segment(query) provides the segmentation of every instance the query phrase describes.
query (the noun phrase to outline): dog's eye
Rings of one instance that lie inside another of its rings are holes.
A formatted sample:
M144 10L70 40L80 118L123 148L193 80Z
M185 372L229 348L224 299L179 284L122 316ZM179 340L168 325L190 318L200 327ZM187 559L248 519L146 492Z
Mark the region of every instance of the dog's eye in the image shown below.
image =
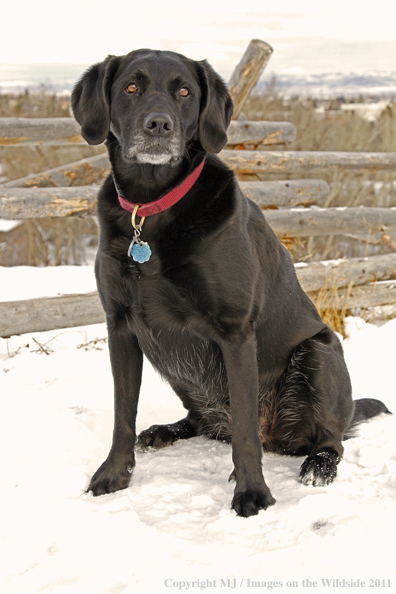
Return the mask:
M138 89L137 85L133 83L129 84L125 89L127 93L131 94L135 93Z
M179 91L178 94L179 96L186 97L190 94L190 92L186 87L182 87Z

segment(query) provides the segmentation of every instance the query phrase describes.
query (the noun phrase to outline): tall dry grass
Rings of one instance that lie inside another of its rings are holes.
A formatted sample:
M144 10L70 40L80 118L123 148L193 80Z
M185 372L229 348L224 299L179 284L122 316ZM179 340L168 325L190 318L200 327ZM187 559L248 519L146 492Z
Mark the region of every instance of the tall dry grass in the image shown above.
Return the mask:
M0 117L68 117L70 114L69 110L70 106L70 99L66 96L60 97L53 93L49 93L44 85L39 92L32 93L28 91L21 94L0 94Z
M271 89L271 93L252 94L244 106L244 112L248 119L281 121L288 120L296 125L298 132L295 142L287 146L291 150L336 151L392 152L396 151L396 105L390 105L381 115L375 124L365 120L355 113L341 111L341 106L344 100L322 101L306 98L299 98L285 99ZM324 113L318 112L319 107L326 107ZM350 102L359 102L359 98L354 98Z

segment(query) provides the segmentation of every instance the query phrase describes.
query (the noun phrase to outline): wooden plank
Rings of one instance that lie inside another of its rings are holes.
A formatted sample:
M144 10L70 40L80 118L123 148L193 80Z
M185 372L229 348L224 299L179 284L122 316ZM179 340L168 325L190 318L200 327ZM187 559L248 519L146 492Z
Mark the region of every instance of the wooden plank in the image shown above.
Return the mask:
M79 124L72 118L0 118L0 145L14 146L67 145L86 144L85 140L81 137ZM232 121L227 131L228 145L273 145L293 142L297 134L296 127L290 122L243 121L243 122Z
M388 232L396 228L396 208L349 207L327 208L312 207L310 208L300 208L269 210L265 211L266 218L273 229L280 237L303 237L310 236L358 233L364 231L368 233ZM6 219L15 219L38 218L81 215L94 213L96 196L98 191L98 186L87 186L72 188L0 188L0 217ZM265 188L266 182L241 182L242 189L246 185L254 184ZM255 199L259 195L255 190ZM266 198L264 189L264 202ZM267 205L271 202L269 198Z
M57 145L85 143L80 134L80 128L76 121L72 118L0 118L0 144L7 145L41 145L46 144Z
M312 151L265 151L233 150L226 149L219 153L224 162L233 169L244 174L276 173L287 174L309 173L313 175L320 171L334 173L347 170L353 172L395 171L396 163L396 152L382 153L340 152ZM40 144L53 141L65 143L67 138L72 138L73 143L79 142L75 135L70 137L70 133L79 130L78 124L71 118L36 119L24 118L0 118L0 142L10 145L35 143ZM229 130L231 144L237 144L244 126L249 125L253 144L263 135L262 143L270 142L272 137L282 131L281 139L293 138L293 127L287 130L284 122L231 122ZM94 164L94 159L105 159L101 161L103 168L109 168L108 161L104 156L100 155L91 159ZM15 129L9 124L10 120L23 123ZM246 138L249 130L245 128ZM260 134L256 130L261 130Z
M94 183L99 183L105 179L110 171L110 163L107 152L96 156L86 158L61 166L38 173L29 175L25 177L7 182L0 186L0 190L4 188L10 188L55 187L82 186Z
M50 187L37 188L33 187L19 188L0 186L0 217L4 219L25 219L94 214L96 197L100 187L96 186ZM329 189L328 185L320 180L294 180L289 182L240 182L241 187L248 197L263 207L270 207L317 203L326 199Z
M269 210L264 213L268 222L277 235L283 237L287 236L298 237L349 234L363 231L372 233L381 232L387 232L396 228L396 208L378 208L361 206L356 208L350 207L320 208L318 207Z
M323 180L305 180L299 180L264 182L257 181L247 182L239 182L240 187L246 196L263 208L286 207L302 205L307 206L313 204L322 205L329 194L330 190L329 185Z
M97 292L78 295L74 294L48 298L34 299L0 303L0 336L4 337L31 332L38 332L56 329L73 327L98 323L105 321L105 315Z
M358 258L314 262L307 264L298 263L295 265L296 273L300 283L306 292L313 292L321 290L325 287L329 288L355 286L367 284L374 281L379 281L392 279L396 279L396 253Z
M94 324L104 322L105 316L97 292L87 294L69 295L65 296L0 303L0 337L8 337L13 335ZM321 302L326 303L326 307L334 307L338 309L351 309L357 307L368 307L396 303L396 280L385 281L352 287L342 288L337 291L329 290L321 293ZM309 292L308 294L314 302L318 292Z
M220 158L232 169L244 174L263 174L267 173L286 174L308 174L314 176L320 173L332 174L345 171L358 173L373 172L396 171L396 152L369 153L351 152L281 151L243 151L226 149L219 154Z
M262 121L232 121L227 131L227 146L243 145L247 148L255 149L261 145L265 146L289 143L293 142L296 138L297 134L297 128L290 122Z
M98 191L98 186L84 186L86 187L66 188L0 188L0 218L18 220L35 218L58 217L91 214L95 214L95 204Z
M363 308L386 305L396 303L396 280L390 280L381 282L347 288L342 288L337 291L331 290L324 291L320 293L320 302L328 309L333 308L341 310L348 310L356 308ZM318 292L314 293L306 293L315 303L317 298Z
M229 90L234 103L234 110L233 119L237 119L241 112L244 104L258 80L270 58L273 52L273 48L261 40L254 39L250 43L240 61L235 68L228 84Z
M332 174L347 171L358 173L369 172L379 172L394 171L396 167L396 152L382 153L339 152L275 151L265 151L233 150L225 149L218 156L232 169L239 173L246 174L264 174L273 173L287 175L309 174L313 177L318 173ZM83 159L55 169L71 179L82 174L88 166L88 171L94 168L107 170L111 167L106 153L87 159ZM23 179L25 185L34 185L34 179L41 179L42 175L46 181L48 171L41 174L36 174ZM13 187L20 180L14 180L3 185L7 187Z

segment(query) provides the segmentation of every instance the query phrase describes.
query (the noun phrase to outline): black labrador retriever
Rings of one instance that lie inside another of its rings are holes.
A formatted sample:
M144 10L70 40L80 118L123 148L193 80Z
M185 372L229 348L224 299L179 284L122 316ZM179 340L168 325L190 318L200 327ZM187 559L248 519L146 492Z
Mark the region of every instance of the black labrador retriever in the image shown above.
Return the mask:
M89 488L95 496L128 487L134 465L135 427L144 354L177 393L188 412L186 418L169 425L155 425L141 433L136 443L141 449L165 447L178 440L200 435L231 442L236 484L232 505L238 515L248 517L276 502L264 481L261 462L262 450L306 457L299 476L304 484L326 485L332 482L343 451L342 440L353 423L387 410L380 401L370 400L352 402L350 381L340 344L335 334L326 326L297 281L292 260L267 223L260 209L243 195L232 173L215 154L225 146L233 105L224 82L205 61L197 62L172 52L141 49L124 56L108 56L106 60L91 67L78 82L72 94L72 109L88 144L106 143L113 169L99 193L97 210L100 223L100 241L96 264L98 290L106 314L115 391L115 420L112 446L108 457L91 479Z

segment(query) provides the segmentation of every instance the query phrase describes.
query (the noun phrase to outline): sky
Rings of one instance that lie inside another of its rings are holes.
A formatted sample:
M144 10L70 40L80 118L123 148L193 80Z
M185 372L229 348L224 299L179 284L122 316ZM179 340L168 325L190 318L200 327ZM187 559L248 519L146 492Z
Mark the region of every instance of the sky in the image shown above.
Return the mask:
M261 0L251 0L247 3L231 0L201 0L195 4L179 0L133 2L129 0L69 0L65 3L55 3L51 0L21 0L2 8L3 24L0 36L0 64L59 63L89 64L100 61L108 54L121 55L142 47L177 51L195 59L207 59L224 76L229 76L252 38L259 38L270 44L275 51L271 59L271 68L280 73L315 73L338 72L396 71L396 3L385 0L369 3L353 0L333 0L327 3L309 0L277 0L271 3Z

